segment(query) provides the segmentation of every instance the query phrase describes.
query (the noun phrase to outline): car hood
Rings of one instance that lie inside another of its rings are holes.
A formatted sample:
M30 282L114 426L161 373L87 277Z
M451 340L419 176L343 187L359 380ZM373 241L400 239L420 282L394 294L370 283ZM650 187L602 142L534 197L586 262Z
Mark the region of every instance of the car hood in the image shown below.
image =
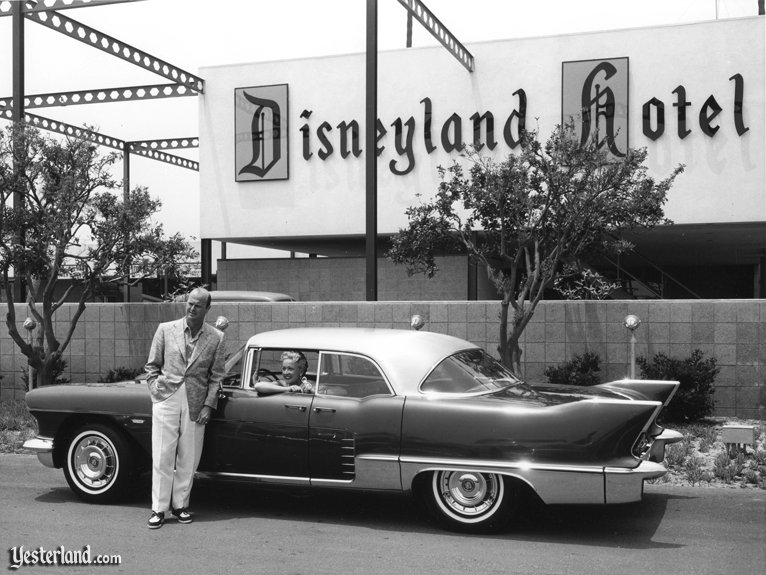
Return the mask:
M26 401L30 411L91 412L101 413L140 414L151 414L151 403L150 394L145 382L139 383L132 381L113 383L93 383L61 384L45 386L29 391L26 395Z

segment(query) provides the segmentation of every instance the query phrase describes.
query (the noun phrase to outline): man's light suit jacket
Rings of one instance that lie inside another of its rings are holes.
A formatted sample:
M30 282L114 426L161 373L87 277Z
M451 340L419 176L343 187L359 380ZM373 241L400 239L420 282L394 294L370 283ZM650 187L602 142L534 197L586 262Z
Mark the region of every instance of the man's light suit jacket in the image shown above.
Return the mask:
M186 391L191 419L196 421L203 406L207 405L213 409L217 408L218 390L224 374L224 352L223 333L210 325L203 323L192 357L187 359L184 335L187 320L183 319L160 324L154 336L145 370L148 375L148 384L153 402L161 402L175 393L182 383L186 382Z

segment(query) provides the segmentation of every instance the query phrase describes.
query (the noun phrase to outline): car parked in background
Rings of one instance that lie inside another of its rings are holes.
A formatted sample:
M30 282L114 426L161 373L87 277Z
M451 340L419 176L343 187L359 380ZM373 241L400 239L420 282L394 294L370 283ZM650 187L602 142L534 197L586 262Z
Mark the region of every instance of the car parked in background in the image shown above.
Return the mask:
M679 387L676 381L620 380L587 388L525 384L478 346L448 335L412 330L349 328L301 328L255 334L228 362L229 373L222 386L218 408L207 428L199 473L209 478L317 489L327 488L412 493L423 498L433 515L447 528L463 531L493 531L513 520L519 498L533 495L550 504L607 504L640 501L645 480L662 476L665 445L682 437L657 425L657 417ZM145 383L126 382L117 384L59 385L36 389L27 394L28 407L39 423L40 436L27 443L47 466L62 468L72 490L88 502L110 501L124 494L134 474L149 468L151 448L151 404ZM312 393L278 393L262 397L254 388L256 382L279 379L282 352L296 349L306 356Z

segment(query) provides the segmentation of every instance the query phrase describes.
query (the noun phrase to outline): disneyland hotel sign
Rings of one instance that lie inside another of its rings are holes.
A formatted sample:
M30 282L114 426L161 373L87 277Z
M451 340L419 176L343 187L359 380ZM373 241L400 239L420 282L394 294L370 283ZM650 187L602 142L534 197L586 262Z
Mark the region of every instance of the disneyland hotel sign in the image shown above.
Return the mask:
M420 99L422 115L405 119L398 117L388 124L377 119L376 155L380 156L390 147L389 154L394 156L388 163L389 171L398 176L404 176L415 170L417 153L431 154L439 148L448 153L461 151L466 144L471 144L478 150L504 145L509 151L517 148L527 123L527 93L522 87L511 94L511 109L502 111L498 117L493 111L476 112L466 118L454 112L439 125L433 125L434 105L431 96ZM614 156L624 156L629 146L628 58L566 62L562 63L562 123L574 117L578 136L583 142L595 134ZM235 89L235 179L240 182L287 179L289 175L288 85L281 84ZM642 135L654 141L667 136L683 140L696 129L712 139L720 129L734 129L740 138L750 129L745 124L745 78L737 72L729 77L734 98L733 110L724 110L715 95L688 94L684 86L679 85L669 93L653 97L640 104ZM302 161L309 161L316 156L321 162L338 153L342 159L361 157L360 123L354 119L344 120L335 125L314 115L313 110L303 109L299 115ZM423 140L415 144L418 133ZM699 98L706 98L700 105Z

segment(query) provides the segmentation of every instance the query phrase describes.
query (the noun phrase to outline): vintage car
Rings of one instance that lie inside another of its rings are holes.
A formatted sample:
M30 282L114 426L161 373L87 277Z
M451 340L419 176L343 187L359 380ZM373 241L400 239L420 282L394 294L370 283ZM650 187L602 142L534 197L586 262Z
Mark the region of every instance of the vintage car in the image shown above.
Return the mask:
M227 362L231 372L223 382L218 409L206 430L204 453L197 473L208 478L245 480L258 484L413 493L423 498L432 514L448 528L463 531L496 530L512 520L520 497L535 495L548 504L613 504L641 500L644 481L664 475L664 447L682 436L657 425L657 416L676 391L678 381L621 380L590 387L531 385L520 381L481 348L462 339L435 333L411 330L351 328L300 328L258 333ZM122 495L135 475L150 465L151 403L145 381L114 384L55 385L28 392L28 407L39 423L39 436L26 443L45 465L62 469L73 492L89 502L107 502ZM308 360L312 393L257 394L254 383L280 377L280 357L284 350L300 350Z

